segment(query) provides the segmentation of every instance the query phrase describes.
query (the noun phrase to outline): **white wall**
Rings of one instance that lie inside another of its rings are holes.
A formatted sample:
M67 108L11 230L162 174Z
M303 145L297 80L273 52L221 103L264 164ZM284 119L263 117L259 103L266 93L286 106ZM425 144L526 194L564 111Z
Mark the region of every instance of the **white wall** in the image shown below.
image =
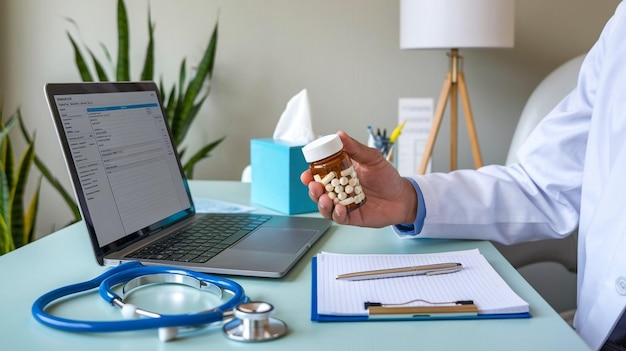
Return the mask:
M316 132L323 134L343 129L365 142L365 125L393 128L396 118L398 97L437 97L448 65L443 51L400 51L398 43L398 0L151 0L150 5L156 26L157 70L169 85L174 82L182 56L187 56L189 66L198 60L218 17L220 35L212 91L194 131L195 140L213 140L226 134L226 139L210 158L196 168L196 179L238 179L241 171L249 162L249 139L260 137L269 137L288 99L303 88L308 88ZM618 2L614 0L518 0L516 7L516 46L509 50L464 50L466 75L476 124L485 163L503 163L517 119L529 94L543 76L564 61L586 51L593 43ZM80 26L82 38L99 54L99 41L108 46L115 58L116 38L116 0L0 0L0 94L4 99L4 112L7 116L20 105L29 129L37 131L37 152L69 189L69 183L42 91L43 83L81 80L74 67L72 51L65 32L74 28L63 18L72 17ZM148 0L127 1L131 27L131 43L134 77L138 77L145 47ZM38 232L42 235L67 223L70 217L55 192L43 185ZM435 147L434 170L445 170L447 162L446 124ZM459 158L461 167L473 167L463 131Z

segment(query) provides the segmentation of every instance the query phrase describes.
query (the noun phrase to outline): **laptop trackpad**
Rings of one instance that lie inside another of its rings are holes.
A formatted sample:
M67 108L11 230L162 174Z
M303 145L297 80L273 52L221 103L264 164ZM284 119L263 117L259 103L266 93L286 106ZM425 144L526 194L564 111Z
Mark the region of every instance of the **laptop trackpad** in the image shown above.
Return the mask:
M238 243L230 248L241 250L272 252L287 253L294 254L301 250L302 248L317 232L317 230L293 228L262 227Z

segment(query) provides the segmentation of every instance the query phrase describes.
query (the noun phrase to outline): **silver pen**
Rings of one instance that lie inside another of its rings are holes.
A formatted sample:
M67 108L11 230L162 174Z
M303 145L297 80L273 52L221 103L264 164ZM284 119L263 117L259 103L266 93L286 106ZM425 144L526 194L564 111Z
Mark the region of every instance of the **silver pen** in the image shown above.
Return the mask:
M418 275L433 275L451 273L459 271L462 267L462 263L440 263L442 264L437 264L414 266L395 268L375 270L356 272L337 275L336 279L341 280L349 280L353 281L362 280L380 279L409 276Z

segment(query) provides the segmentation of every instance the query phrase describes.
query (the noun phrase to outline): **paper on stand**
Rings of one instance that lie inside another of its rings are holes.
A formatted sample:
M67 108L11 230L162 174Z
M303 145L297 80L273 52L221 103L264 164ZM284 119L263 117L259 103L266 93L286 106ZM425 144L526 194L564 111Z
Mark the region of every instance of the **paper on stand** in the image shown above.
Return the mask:
M308 92L305 88L289 100L278 122L273 135L273 139L285 141L298 145L303 145L307 144L315 139L315 134L312 127L311 112L309 103Z

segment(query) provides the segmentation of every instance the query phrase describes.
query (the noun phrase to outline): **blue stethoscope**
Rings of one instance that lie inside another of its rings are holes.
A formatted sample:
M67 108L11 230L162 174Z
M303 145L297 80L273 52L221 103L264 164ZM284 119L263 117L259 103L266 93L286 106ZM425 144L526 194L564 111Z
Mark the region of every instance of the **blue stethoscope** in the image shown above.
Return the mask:
M178 336L180 328L190 327L195 328L224 320L223 332L230 338L238 341L261 341L274 339L284 335L287 329L285 323L269 316L275 311L270 303L250 301L239 284L229 279L178 268L153 266L144 266L139 262L128 262L111 269L91 280L62 287L51 291L38 298L32 306L32 314L37 321L49 327L72 332L114 332L153 329L158 329L159 337L162 341L170 341ZM221 298L224 292L232 296L221 305L210 310L194 313L171 315L160 314L142 309L128 303L113 291L113 287L123 284L123 295L125 296L136 289L147 285L167 283L190 286L217 296ZM91 321L68 319L51 315L45 311L46 306L55 301L64 297L97 288L102 299L110 304L120 308L124 320L114 321Z

